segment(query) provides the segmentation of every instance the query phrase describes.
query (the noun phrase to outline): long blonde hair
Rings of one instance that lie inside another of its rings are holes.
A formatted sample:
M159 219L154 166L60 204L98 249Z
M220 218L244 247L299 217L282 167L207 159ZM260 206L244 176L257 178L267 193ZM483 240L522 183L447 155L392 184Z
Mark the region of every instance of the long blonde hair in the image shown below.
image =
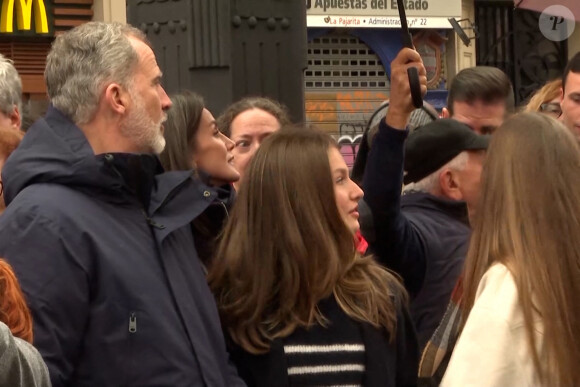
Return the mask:
M362 257L356 252L353 235L340 216L335 199L328 157L329 146L337 146L329 136L315 130L302 128L279 131L266 139L255 155L244 180L209 273L209 283L215 295L223 324L235 341L250 353L263 353L268 351L272 340L290 335L296 328L327 323L317 308L319 301L333 295L344 312L354 319L384 328L392 339L397 325L395 299L401 300L405 290L393 276L368 257Z
M503 263L510 271L514 278L525 322L525 327L534 365L543 385L564 386L580 385L580 283L580 153L580 149L573 135L558 121L538 113L521 113L507 120L493 135L483 172L479 208L465 266L463 325L473 306L478 285L486 270L495 262ZM544 328L543 339L545 359L536 351L538 339L534 329L534 316L541 316Z

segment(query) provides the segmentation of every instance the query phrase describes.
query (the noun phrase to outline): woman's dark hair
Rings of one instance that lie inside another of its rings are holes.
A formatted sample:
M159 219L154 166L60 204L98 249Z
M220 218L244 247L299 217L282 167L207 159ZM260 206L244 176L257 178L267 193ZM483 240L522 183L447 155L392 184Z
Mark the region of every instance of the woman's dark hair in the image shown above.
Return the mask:
M264 97L246 97L228 106L224 112L217 118L216 122L219 129L226 136L231 137L231 125L233 121L239 114L252 109L259 109L265 111L275 117L279 123L281 127L291 124L287 107L277 101Z
M166 142L165 150L160 154L160 159L163 166L167 171L183 170L188 170L192 169L192 150L194 146L194 139L199 127L200 120L205 107L205 103L203 97L195 93L187 91L171 96L173 105L168 111L168 115L167 120L164 125L164 135Z
M205 105L203 97L191 91L185 91L170 97L173 104L168 112L168 116L165 126L164 136L166 140L166 146L160 157L161 162L166 171L193 170L192 156L195 145L195 138L198 131L201 118ZM223 226L222 221L221 207L210 206L206 211L198 216L191 224L192 231L196 237L194 243L200 260L206 265L210 265L210 258L213 253L217 239Z

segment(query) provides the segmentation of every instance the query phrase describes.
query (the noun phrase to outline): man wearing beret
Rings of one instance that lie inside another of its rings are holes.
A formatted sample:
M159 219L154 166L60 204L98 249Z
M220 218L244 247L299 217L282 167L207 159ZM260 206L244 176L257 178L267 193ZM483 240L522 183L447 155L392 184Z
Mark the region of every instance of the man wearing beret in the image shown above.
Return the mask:
M386 117L381 123L369 154L363 182L365 199L373 214L376 239L371 244L371 248L381 263L400 274L411 297L411 314L416 325L421 350L440 323L463 265L470 236L469 217L475 216L475 205L478 197L480 176L489 137L478 134L465 125L455 120L445 119L438 120L417 129L410 134L406 128L410 114L413 110L407 77L407 68L413 64L406 56L406 50L402 50L392 63L391 72L391 105ZM402 182L406 184L405 193L401 195Z

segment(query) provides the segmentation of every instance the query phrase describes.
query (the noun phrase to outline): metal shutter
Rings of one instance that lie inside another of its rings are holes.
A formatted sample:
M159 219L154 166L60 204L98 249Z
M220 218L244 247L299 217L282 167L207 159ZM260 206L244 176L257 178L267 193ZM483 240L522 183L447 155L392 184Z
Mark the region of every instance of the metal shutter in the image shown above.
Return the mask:
M341 150L349 166L353 164L355 155L367 121L374 111L388 96L390 85L384 68L379 58L366 44L355 37L338 31L334 31L321 37L312 39L309 43L307 52L308 66L305 73L306 121L333 135L341 145Z

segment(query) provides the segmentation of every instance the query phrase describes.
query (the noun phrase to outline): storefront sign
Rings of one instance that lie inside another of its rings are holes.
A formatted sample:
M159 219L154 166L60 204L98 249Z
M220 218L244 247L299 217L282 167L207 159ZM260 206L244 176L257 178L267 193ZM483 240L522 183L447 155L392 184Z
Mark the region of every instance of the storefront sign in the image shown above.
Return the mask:
M397 4L397 0L306 0L307 14L307 27L357 27L400 28ZM461 18L461 0L404 0L405 7L408 20L409 28L452 28L447 19L451 17L456 18Z
M14 17L16 14L16 22L17 32L35 32L37 34L47 34L50 32L46 6L44 0L2 0L1 14L0 19L0 33L14 33ZM34 31L32 29L32 22L34 19Z

